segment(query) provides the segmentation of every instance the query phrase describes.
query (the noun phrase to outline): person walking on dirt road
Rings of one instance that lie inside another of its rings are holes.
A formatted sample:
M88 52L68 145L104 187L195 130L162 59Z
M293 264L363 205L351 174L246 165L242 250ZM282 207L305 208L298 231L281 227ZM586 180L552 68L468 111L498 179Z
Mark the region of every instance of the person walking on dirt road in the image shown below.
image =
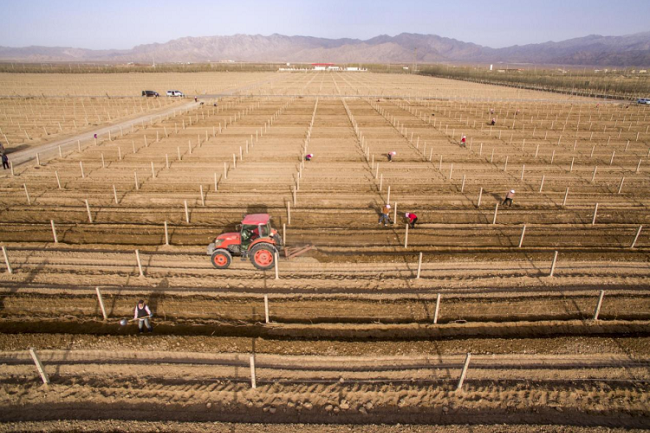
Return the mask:
M144 300L139 300L135 308L134 313L134 319L138 319L138 324L139 332L143 334L143 327L146 326L148 332L153 332L153 327L151 326L150 319L153 315L149 307L145 304Z
M508 207L511 207L513 202L513 199L515 194L515 190L510 190L506 195L506 196L502 205L508 205Z
M418 219L417 215L413 213L405 213L404 216L407 219L410 226L413 230L415 227L415 225Z
M384 222L384 226L387 226L389 222L392 223L389 217L389 213L391 208L390 204L386 204L383 208L380 216L378 224L382 224L382 220Z

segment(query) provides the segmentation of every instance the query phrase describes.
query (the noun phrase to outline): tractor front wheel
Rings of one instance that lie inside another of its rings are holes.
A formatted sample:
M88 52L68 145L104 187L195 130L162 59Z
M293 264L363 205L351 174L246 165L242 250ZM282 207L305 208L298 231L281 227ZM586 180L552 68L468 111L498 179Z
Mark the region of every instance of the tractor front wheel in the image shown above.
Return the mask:
M219 249L214 252L211 257L211 261L214 267L218 269L227 269L230 265L232 260L232 256L229 251L223 249Z
M250 259L253 265L258 269L263 270L267 270L273 268L275 264L275 256L276 250L270 245L266 245L262 244L262 245L257 246L249 253Z

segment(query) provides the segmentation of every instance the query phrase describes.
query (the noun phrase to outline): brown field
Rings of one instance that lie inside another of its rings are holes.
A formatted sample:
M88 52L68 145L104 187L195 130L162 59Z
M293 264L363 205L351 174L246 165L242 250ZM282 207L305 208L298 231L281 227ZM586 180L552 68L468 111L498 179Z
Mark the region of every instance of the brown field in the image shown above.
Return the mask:
M133 104L133 98L102 101L125 113L99 139L40 149L38 165L29 150L14 152L16 166L0 174L0 236L13 272L0 272L0 422L0 430L49 431L201 431L209 425L224 431L249 431L256 422L268 431L437 431L604 431L650 427L649 389L650 273L649 108L532 91L408 75L337 73L274 74L268 73L73 75L0 74L4 86L16 95L79 95L53 100L71 107L93 94L130 95L145 88L163 92L168 88L201 95L202 105L187 100L140 122L119 104ZM245 213L268 212L289 246L313 244L316 248L295 259L280 258L278 272L258 270L236 257L229 270L214 270L204 250L217 234L232 230ZM156 311L154 335L137 337L135 325L119 326L141 296ZM52 383L44 387L28 353L33 346L39 354ZM378 226L378 211L387 202L393 204L395 225ZM407 231L401 213L417 212L419 226ZM462 390L455 390L468 352L472 355ZM509 189L517 190L512 208L498 206ZM103 322L95 288L100 288L109 318ZM250 353L255 355L257 388L251 388ZM51 120L24 113L36 128ZM43 97L28 101L44 113ZM136 249L142 261L143 277L136 263ZM458 145L462 134L467 135L467 148ZM398 153L391 163L385 157L390 150ZM316 156L303 162L305 152Z

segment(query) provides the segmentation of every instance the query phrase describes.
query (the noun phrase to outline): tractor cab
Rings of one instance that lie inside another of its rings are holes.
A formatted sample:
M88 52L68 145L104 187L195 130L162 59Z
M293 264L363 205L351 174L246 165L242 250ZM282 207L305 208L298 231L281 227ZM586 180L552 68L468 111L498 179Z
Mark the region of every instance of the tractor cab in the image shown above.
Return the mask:
M270 218L268 214L254 214L250 215L245 215L243 221L237 227L240 232L241 246L242 252L248 250L250 244L261 238L267 238L272 236L272 229L270 225Z
M276 255L282 246L281 239L271 225L269 214L251 214L244 216L241 223L236 226L238 232L224 233L218 236L208 247L207 252L211 257L212 264L217 268L222 269L229 267L233 256L239 256L244 260L249 257L253 265L259 269L268 269L274 266Z

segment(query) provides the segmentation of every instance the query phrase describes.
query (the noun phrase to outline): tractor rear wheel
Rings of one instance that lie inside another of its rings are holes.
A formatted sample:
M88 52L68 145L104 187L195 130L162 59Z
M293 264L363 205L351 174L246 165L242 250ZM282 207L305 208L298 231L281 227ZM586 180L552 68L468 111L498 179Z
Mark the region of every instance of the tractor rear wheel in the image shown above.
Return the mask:
M263 270L267 270L273 268L275 264L275 255L276 251L273 246L264 244L260 244L253 249L249 254L251 262L257 269Z
M218 249L213 253L211 257L211 261L214 267L218 269L227 269L230 265L232 260L232 256L228 250L222 249Z

